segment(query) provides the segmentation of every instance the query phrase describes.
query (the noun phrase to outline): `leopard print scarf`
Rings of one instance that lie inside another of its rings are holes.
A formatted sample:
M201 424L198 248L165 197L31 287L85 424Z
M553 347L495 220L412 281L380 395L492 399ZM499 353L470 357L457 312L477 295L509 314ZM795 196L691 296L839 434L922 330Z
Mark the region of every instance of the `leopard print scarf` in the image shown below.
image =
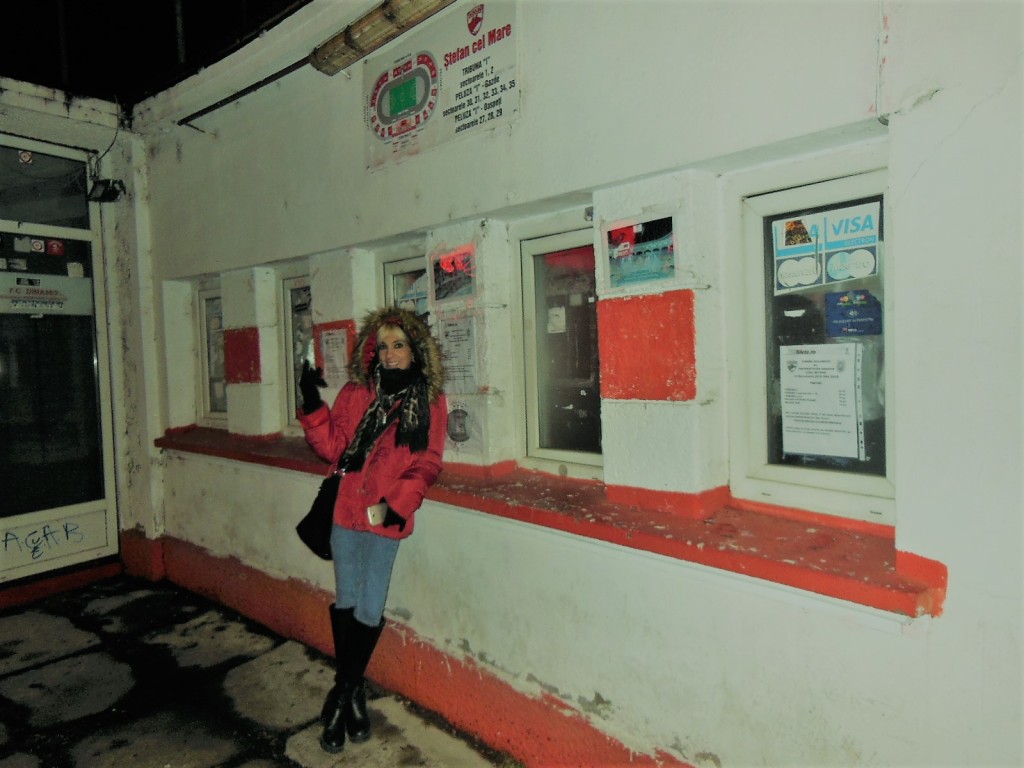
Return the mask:
M358 425L352 440L339 463L339 467L347 471L355 471L361 469L369 452L389 424L397 418L396 445L409 447L412 452L423 452L429 445L430 415L427 380L419 374L406 388L390 394L384 391L381 384L380 369L374 374L375 399L368 407Z

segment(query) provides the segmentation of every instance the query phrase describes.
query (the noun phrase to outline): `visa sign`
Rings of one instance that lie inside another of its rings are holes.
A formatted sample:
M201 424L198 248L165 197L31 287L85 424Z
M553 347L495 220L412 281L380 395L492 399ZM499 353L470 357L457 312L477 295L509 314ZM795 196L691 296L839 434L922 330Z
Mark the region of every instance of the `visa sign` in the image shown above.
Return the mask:
M855 247L875 245L879 241L880 201L802 215L795 219L781 219L772 223L776 258L787 258Z
M825 251L851 247L878 244L878 226L880 211L880 202L872 202L853 207L826 212L824 216L825 229Z
M876 231L876 217L872 212L865 215L858 215L846 217L836 221L826 214L825 220L828 228L828 234L833 239L841 237L847 237L854 234L872 232ZM817 224L812 224L809 228L809 234L812 239L817 239L819 235Z
M831 228L831 234L836 237L840 235L846 235L858 233L862 231L875 230L875 217L871 214L864 216L855 216L842 219L837 222L830 222Z

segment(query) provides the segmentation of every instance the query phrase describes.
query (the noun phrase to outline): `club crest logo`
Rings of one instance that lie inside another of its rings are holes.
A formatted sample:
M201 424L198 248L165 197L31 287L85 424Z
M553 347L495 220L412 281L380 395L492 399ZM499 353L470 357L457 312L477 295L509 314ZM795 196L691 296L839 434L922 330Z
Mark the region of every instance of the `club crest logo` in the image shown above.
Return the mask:
M479 4L470 9L467 13L467 26L470 33L475 36L479 33L483 25L484 15L484 4Z

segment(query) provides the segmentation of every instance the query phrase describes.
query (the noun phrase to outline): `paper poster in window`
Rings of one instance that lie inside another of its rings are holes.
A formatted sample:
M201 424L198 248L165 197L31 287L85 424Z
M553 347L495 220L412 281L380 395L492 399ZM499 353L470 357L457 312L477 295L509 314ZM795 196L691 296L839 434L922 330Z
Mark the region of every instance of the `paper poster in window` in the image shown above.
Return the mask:
M475 318L466 317L440 320L437 336L441 350L445 369L445 391L450 394L470 394L478 392L475 346Z
M332 329L323 329L319 334L320 346L323 362L323 375L328 387L340 389L348 380L347 367L349 356L348 330L344 328L334 328Z
M610 229L607 236L610 283L613 287L648 281L665 279L673 276L675 272L675 253L672 224L672 217L630 225Z
M786 345L780 348L783 453L865 459L863 411L861 405L861 345L856 343Z

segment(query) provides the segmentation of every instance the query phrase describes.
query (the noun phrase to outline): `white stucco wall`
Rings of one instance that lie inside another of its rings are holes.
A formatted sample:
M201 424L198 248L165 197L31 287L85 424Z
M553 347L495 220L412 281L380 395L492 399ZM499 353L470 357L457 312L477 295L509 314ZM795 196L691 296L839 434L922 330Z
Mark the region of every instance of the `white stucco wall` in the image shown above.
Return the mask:
M798 3L545 3L521 3L521 31L518 36L522 109L513 125L450 142L383 171L366 172L363 160L364 127L361 70L331 78L306 67L195 122L195 127L178 127L150 142L150 171L167 182L152 190L154 248L175 250L176 259L160 260L161 277L194 274L316 252L487 213L709 159L873 117L876 95L878 8L874 3L837 3L820 19ZM660 52L653 63L642 51Z
M950 586L943 616L910 621L677 561L429 502L398 559L388 610L444 651L471 656L525 693L553 692L605 730L643 753L659 749L705 765L1018 765L1022 764L1022 455L1021 12L1020 3L780 2L524 2L517 11L522 113L509 125L452 142L376 172L363 169L362 78L328 77L306 67L187 126L142 123L147 187L139 255L152 281L120 331L154 345L131 356L146 367L147 382L173 380L173 363L158 352L191 348L169 321L181 299L178 281L308 256L319 275L352 284L329 300L340 317L361 315L375 241L414 232L428 248L488 221L480 250L496 263L485 268L483 373L495 385L516 380L512 308L496 309L518 255L505 228L522 227L521 218L594 203L592 192L694 167L716 178L761 163L785 186L790 160L866 137L887 137L887 252L892 254L894 401L897 547L947 564ZM171 458L153 483L152 517L170 534L267 571L331 588L329 567L306 556L290 531L315 487L314 477L198 457ZM678 421L710 432L687 443L714 456L688 468L698 486L727 473L721 411L711 405ZM515 410L503 392L477 396L487 403L487 450L467 461L500 461L514 450ZM637 423L667 423L666 404L619 403L609 410L605 440L643 442ZM678 486L621 441L610 452L612 478L640 478L644 488L676 490ZM734 297L722 286L698 296L698 349L725 331ZM145 406L154 424L127 423L128 442L148 443L183 413L175 397ZM700 381L720 398L736 360L717 360ZM201 108L176 89L182 114ZM144 391L151 402L167 394L151 382ZM722 220L723 240L738 223Z
M921 765L944 764L939 755L964 755L963 733L951 733L947 706L960 695L956 682L932 673L935 621L900 622L896 617L671 559L441 505L429 505L399 558L389 608L450 654L467 654L521 691L537 697L546 691L581 711L628 746L644 752L656 744L699 765L712 765L711 753L725 766ZM480 544L442 549L442 540ZM438 600L437 584L458 585ZM964 764L978 764L980 753L974 752Z
M609 209L632 193L587 193L695 165L714 175L769 161L778 165L778 187L787 183L787 160L862 136L888 136L889 205L887 248L894 262L895 445L898 547L946 563L951 585L944 615L911 622L675 561L429 502L398 561L388 609L443 650L470 654L525 693L552 692L640 752L663 747L689 760L712 753L725 765L1013 765L1021 762L1021 530L1020 7L1012 4L836 3L812 8L803 3L521 3L519 28L521 114L511 125L453 142L373 173L363 169L362 81L304 70L197 121L203 132L181 127L149 138L154 265L156 280L234 269L353 246L422 229L432 233L425 248L464 241L482 218L517 224L520 210L541 214L590 199ZM683 424L695 453L705 449L713 458L685 469L709 488L726 472L721 403L729 364L701 346L702 389L716 405L687 404L689 416L665 404L612 403L607 412L608 472L618 481L671 491L686 480L663 478L630 448L653 436L636 425ZM237 515L263 518L228 545L216 521L224 508L209 498L167 501L168 531L274 572L301 573L328 589L330 577L269 545L288 535L287 518L265 516L237 502ZM483 347L504 351L509 315L493 311L518 256L501 236L480 241ZM288 509L301 482L277 482L270 471L235 469L239 487L259 475L257 508ZM719 290L698 290L699 346L723 333L720 317L735 300ZM488 407L488 446L515 432L514 411ZM481 353L488 383L513 380L515 356ZM171 471L167 483L174 495L198 475ZM233 485L217 472L216 487L233 496ZM721 264L697 270L715 283ZM490 450L483 463L508 455Z

